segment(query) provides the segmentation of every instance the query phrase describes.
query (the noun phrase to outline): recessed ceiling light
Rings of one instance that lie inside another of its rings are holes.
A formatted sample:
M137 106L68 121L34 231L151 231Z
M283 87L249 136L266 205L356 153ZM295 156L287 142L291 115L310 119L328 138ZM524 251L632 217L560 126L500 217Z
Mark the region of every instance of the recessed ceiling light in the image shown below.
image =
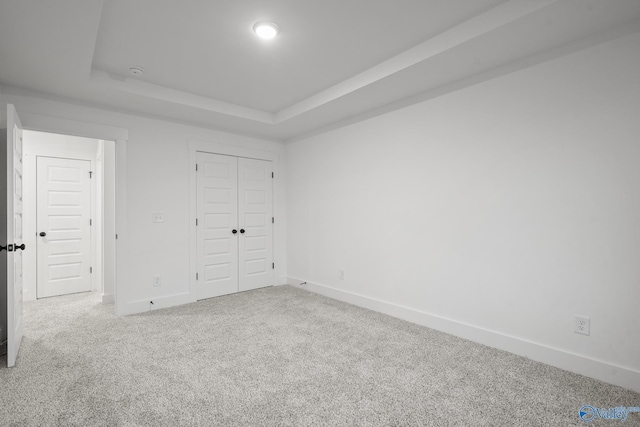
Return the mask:
M131 66L128 68L131 75L136 76L140 76L144 74L144 70L140 67L136 66Z
M279 32L279 28L276 24L269 22L258 22L253 26L253 30L257 36L265 40L272 39L277 36Z

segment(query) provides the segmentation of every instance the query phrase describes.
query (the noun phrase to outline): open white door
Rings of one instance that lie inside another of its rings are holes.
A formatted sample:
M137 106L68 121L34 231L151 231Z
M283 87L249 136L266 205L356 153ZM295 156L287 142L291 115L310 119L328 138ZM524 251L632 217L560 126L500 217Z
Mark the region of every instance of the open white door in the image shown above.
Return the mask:
M3 249L1 258L3 274L5 272L7 295L7 341L8 367L14 366L16 361L22 337L23 329L22 295L23 287L22 252L25 248L23 242L22 227L23 207L22 192L22 126L13 105L7 104L7 129L6 146L2 154L7 158L2 163L6 168L5 173L1 174L6 178L5 192L6 209L0 210L0 245Z

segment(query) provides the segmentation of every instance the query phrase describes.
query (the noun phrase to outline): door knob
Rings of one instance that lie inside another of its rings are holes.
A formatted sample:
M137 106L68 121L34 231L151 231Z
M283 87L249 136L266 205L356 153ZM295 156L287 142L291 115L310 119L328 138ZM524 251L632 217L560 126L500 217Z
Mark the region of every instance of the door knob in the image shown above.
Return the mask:
M11 252L19 250L24 250L26 247L24 243L20 245L14 244L9 244L6 246L0 246L0 251L5 250L9 252Z
M246 232L244 231L246 230L242 229L241 228L240 233L244 234Z
M46 236L46 232L41 232L38 234L42 237L45 237Z
M235 230L234 228L232 231L233 234L236 234L237 232L236 228Z

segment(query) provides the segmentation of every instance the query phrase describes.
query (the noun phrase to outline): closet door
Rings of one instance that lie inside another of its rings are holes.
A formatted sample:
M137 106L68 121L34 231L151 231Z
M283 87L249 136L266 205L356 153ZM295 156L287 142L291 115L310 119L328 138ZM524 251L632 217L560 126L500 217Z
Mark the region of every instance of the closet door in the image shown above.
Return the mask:
M252 159L238 158L238 204L240 233L239 240L239 290L244 291L273 285L272 200L272 162Z
M197 175L197 263L198 278L196 288L196 299L203 299L238 292L238 242L239 238L238 225L238 173L237 169L238 159L234 157L198 152L197 157L198 170Z

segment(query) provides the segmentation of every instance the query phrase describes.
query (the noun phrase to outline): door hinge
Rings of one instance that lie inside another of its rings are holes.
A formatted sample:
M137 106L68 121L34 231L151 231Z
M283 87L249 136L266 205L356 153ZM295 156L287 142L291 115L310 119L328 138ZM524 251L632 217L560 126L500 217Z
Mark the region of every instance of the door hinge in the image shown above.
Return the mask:
M89 174L90 180L92 177L92 173L94 172L90 171L89 170Z
M272 172L272 178L274 178L274 172Z
M118 234L116 234L115 237L116 241L118 238Z
M198 280L199 276L197 272L196 275L196 280Z
M92 271L92 267L90 267L90 274L92 274L93 270Z
M197 217L195 222L196 226L198 226L198 219Z
M196 162L195 169L197 172L198 170L198 165Z
M92 219L90 219L90 226L92 226Z
M272 225L274 222L274 217L272 217Z
M275 269L275 263L272 263L272 269Z

